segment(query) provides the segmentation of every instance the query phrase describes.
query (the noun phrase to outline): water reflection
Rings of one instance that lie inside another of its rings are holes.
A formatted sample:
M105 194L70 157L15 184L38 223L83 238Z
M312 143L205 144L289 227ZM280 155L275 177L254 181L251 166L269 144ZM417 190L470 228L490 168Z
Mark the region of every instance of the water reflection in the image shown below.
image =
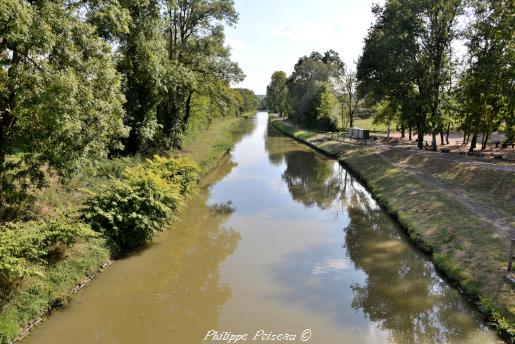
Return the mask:
M337 212L343 229L340 241L342 245L338 247L331 241L311 245L284 257L281 262L270 266L270 272L278 282L287 288L271 296L286 304L298 304L331 320L334 324L351 330L365 333L373 322L378 331L374 334L386 341L398 343L443 342L483 342L493 339L480 324L479 318L470 307L455 290L447 286L437 274L433 266L428 260L407 244L397 226L380 208L365 189L338 164L310 151L283 145L273 129L268 128L266 147L271 163L285 164L283 178L293 199L307 207L317 206L322 211ZM349 307L356 312L348 312Z
M322 209L327 209L340 194L341 185L339 176L333 173L334 162L309 150L303 149L295 142L281 134L271 126L267 126L265 145L271 164L278 165L285 162L286 168L282 176L293 199L307 207L317 206Z
M204 183L200 191L180 213L181 220L172 231L160 233L149 247L114 264L107 273L102 274L86 288L76 295L70 304L61 311L55 313L27 339L27 343L75 343L198 343L202 333L217 327L222 307L232 295L231 286L220 283L220 263L235 251L241 235L235 230L224 225L236 209L229 203L206 205L210 195L209 186L226 176L236 166L227 156L215 171L204 178Z
M458 296L456 291L446 286L436 273L433 266L409 246L404 243L395 224L387 218L384 213L373 200L365 196L364 190L351 186L359 201L348 202L348 213L350 221L345 230L345 243L348 255L356 268L367 273L366 281L353 283L352 288L354 296L352 307L356 310L363 310L369 319L377 323L382 330L388 331L391 335L391 341L398 343L413 343L423 341L440 342L481 340L475 327L476 321L469 317L464 317L463 313L470 312L470 307ZM354 183L351 177L350 184Z
M192 199L180 215L181 221L172 232L161 233L152 245L138 255L116 262L112 268L79 294L63 312L58 312L36 331L29 342L38 343L200 343L209 329L251 334L257 330L300 333L308 327L314 331L310 343L417 342L494 342L492 332L484 332L474 313L458 294L439 279L430 263L408 245L390 218L380 210L361 185L340 166L270 128L265 114L259 114L255 120L246 121L236 134L244 138L211 174L204 177L200 194Z

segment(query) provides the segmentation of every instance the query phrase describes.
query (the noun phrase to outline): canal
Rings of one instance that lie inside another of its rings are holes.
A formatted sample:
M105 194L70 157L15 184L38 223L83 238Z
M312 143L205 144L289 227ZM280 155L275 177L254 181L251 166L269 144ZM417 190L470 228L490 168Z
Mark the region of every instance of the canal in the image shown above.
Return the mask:
M407 242L397 224L381 209L362 185L337 163L282 135L269 125L267 113L258 113L256 117L246 121L242 138L218 168L205 178L200 192L188 202L173 230L160 233L149 246L118 261L76 295L66 307L54 313L27 338L23 343L121 343L228 343L229 334L247 336L246 342L314 343L424 343L428 342L485 343L498 341L496 335L483 324L479 316L457 291L439 277L430 261ZM282 341L271 339L270 333L283 334Z

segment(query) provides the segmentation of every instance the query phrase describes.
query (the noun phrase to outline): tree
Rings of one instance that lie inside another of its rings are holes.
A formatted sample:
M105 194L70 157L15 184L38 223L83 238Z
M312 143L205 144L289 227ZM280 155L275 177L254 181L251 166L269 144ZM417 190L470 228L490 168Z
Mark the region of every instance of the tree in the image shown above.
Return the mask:
M504 121L509 139L513 139L515 126L513 72L514 48L512 40L512 29L515 24L511 1L471 1L474 18L466 32L468 52L468 67L461 81L463 115L463 129L472 135L470 151L474 151L479 133L483 132L482 148L485 148L489 136Z
M358 95L357 90L357 86L356 71L350 68L346 68L341 71L341 75L337 81L338 89L338 98L340 105L341 125L343 130L347 127L345 119L345 115L347 115L349 127L353 127L353 121L355 113L358 109L358 105L360 101L359 93Z
M399 122L399 118L400 116L398 104L395 103L395 101L385 98L384 100L377 104L375 109L376 113L373 120L373 124L383 123L387 125L387 138L389 138L390 134L391 125L396 122Z
M160 110L159 120L163 127L163 134L164 144L168 147L180 148L182 143L182 135L187 128L191 115L192 100L195 93L223 100L227 99L225 94L221 94L220 90L230 92L229 88L220 87L219 80L228 85L232 82L242 81L244 75L238 65L230 60L230 48L224 45L224 33L223 24L232 25L237 22L238 16L231 0L179 0L165 2L164 13L167 55L166 74L165 80L166 90L165 98Z
M241 102L238 109L239 113L240 114L248 112L256 111L258 107L259 103L259 101L252 90L247 89L243 88L237 88L233 90L236 91L241 97Z
M430 111L430 118L432 141L431 149L436 151L436 134L442 131L442 118L440 108L442 88L446 78L445 70L449 65L451 44L458 34L456 27L456 21L462 5L462 0L427 0L424 4L421 12L423 25L420 31L420 42L422 53L422 62L425 67L426 72L428 95L428 100Z
M267 90L264 102L269 110L273 112L279 113L281 117L287 111L288 105L288 97L287 80L286 73L282 71L275 71L272 75L270 84L267 86Z
M127 100L125 107L126 112L125 123L131 128L129 136L126 141L125 149L127 153L133 154L145 148L148 143L155 140L162 126L158 121L158 111L162 102L162 97L166 90L165 79L167 54L165 38L162 33L164 24L161 17L161 0L139 0L137 1L121 1L124 7L130 15L129 29L119 36L121 58L118 65L118 69L124 76L123 90Z
M358 94L366 99L367 103L376 104L382 102L385 98L396 101L400 107L400 118L410 128L415 127L418 134L418 147L423 148L423 136L427 129L427 103L426 99L427 89L424 77L424 67L421 61L421 48L419 44L419 34L422 28L419 3L403 0L389 0L384 7L376 6L372 10L376 17L376 22L370 29L365 41L364 49L357 66Z
M384 7L374 6L373 11L377 19L365 40L365 47L362 55L359 59L357 77L360 84L359 91L371 101L376 103L387 97L396 101L400 105L401 117L401 125L416 126L418 135L418 147L422 149L423 137L430 127L432 136L432 149L436 149L436 133L443 128L440 107L442 89L446 76L445 70L450 64L450 46L457 34L456 27L456 20L461 8L461 0L429 0L420 1L396 0L388 0Z
M337 106L338 102L333 90L329 84L325 83L319 88L318 93L316 99L316 109L318 117L318 127L325 130L334 130L336 127L336 120Z
M0 0L0 58L2 65L0 72L0 217L5 206L3 189L5 170L11 166L6 164L6 155L21 151L29 157L56 169L65 176L77 168L87 159L106 156L111 149L121 148L120 139L128 134L123 122L123 95L120 91L121 76L116 71L110 46L96 34L94 26L83 19L84 8L74 2L62 1L14 1Z
M334 85L344 67L343 63L335 51L330 50L323 55L317 52L313 52L308 56L301 57L294 67L294 71L288 79L288 92L291 103L292 112L290 117L297 122L313 127L324 127L326 123L324 119L319 118L318 107L317 103L320 96L324 92L321 88L325 85L330 85L334 94Z

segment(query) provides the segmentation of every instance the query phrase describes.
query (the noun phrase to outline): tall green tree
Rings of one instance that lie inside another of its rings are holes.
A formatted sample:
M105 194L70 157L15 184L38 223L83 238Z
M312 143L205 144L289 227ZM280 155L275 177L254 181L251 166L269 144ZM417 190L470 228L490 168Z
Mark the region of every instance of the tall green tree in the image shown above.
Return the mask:
M358 92L368 103L372 105L381 103L384 99L395 100L400 106L400 116L409 128L415 127L418 134L418 147L423 148L423 136L427 129L427 102L425 101L427 90L424 77L424 67L421 61L421 49L418 40L422 27L419 3L401 0L389 0L384 7L374 6L372 10L376 18L376 22L372 25L366 38L363 52L358 61L357 68Z
M450 47L457 34L456 23L462 4L460 0L426 0L420 1L398 0L390 0L382 7L376 5L373 9L377 22L372 26L366 39L363 53L359 60L357 76L359 83L359 91L373 103L377 103L387 97L400 105L402 125L415 126L418 134L418 146L422 149L424 133L432 133L432 148L436 150L436 133L442 129L442 118L440 108L442 90L450 63Z
M224 45L225 39L223 24L233 25L237 22L238 16L232 0L170 0L165 2L164 11L167 57L165 85L166 89L164 102L160 109L160 122L163 126L164 142L166 146L180 148L182 141L182 135L187 128L192 113L191 107L194 94L207 95L215 99L223 100L226 96L226 91L230 92L230 88L220 88L219 80L228 85L233 82L241 81L244 77L243 73L236 63L230 60L230 48Z
M322 55L318 52L314 52L307 56L301 57L296 64L293 72L288 79L288 90L292 111L290 117L296 121L305 125L315 127L326 124L325 120L319 121L318 105L317 102L322 93L321 88L328 84L333 88L335 81L340 75L344 65L339 56L335 51L329 50Z
M265 103L269 111L277 113L282 117L285 112L287 112L288 106L288 98L287 77L285 72L281 71L275 71L271 77L271 81L268 85L265 99Z
M472 135L471 140L470 151L475 150L479 132L483 134L482 148L484 149L490 134L497 129L504 122L509 139L513 139L515 135L515 116L514 111L515 93L513 64L515 60L515 45L513 41L513 28L515 24L515 17L513 13L513 3L509 1L484 1L474 0L470 2L473 13L473 18L466 33L468 52L468 67L461 81L463 115L463 129Z
M123 122L123 109L124 97L120 90L121 77L116 71L110 46L96 34L96 28L85 20L83 14L87 7L82 2L66 1L44 1L0 0L0 165L0 216L4 206L4 175L7 168L6 155L21 152L66 174L71 172L87 159L106 156L111 149L120 148L120 139L128 134Z
M430 120L432 141L431 148L435 151L437 147L436 138L437 133L443 131L442 113L440 107L442 91L442 87L446 80L446 75L445 71L451 63L450 56L451 43L457 38L458 32L456 23L462 7L462 0L426 0L423 4L421 12L421 16L423 25L420 31L419 42L421 46L422 57L421 59L426 71L424 75L426 79L428 94L428 100L430 111Z
M145 148L148 144L156 139L162 126L158 121L158 113L166 88L165 82L167 57L166 42L163 32L164 24L161 15L161 0L132 0L130 1L121 1L121 5L126 9L130 16L128 30L119 35L119 50L120 56L118 68L124 77L123 90L127 101L125 105L126 114L125 123L131 129L125 145L126 152L133 153Z

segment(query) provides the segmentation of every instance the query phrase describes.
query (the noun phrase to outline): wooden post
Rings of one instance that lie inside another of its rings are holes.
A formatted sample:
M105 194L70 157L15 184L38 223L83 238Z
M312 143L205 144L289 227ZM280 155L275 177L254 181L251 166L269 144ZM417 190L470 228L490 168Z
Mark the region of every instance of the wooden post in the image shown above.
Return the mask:
M510 275L512 271L514 255L515 253L515 238L512 238L511 241L509 253L507 269L507 274Z

